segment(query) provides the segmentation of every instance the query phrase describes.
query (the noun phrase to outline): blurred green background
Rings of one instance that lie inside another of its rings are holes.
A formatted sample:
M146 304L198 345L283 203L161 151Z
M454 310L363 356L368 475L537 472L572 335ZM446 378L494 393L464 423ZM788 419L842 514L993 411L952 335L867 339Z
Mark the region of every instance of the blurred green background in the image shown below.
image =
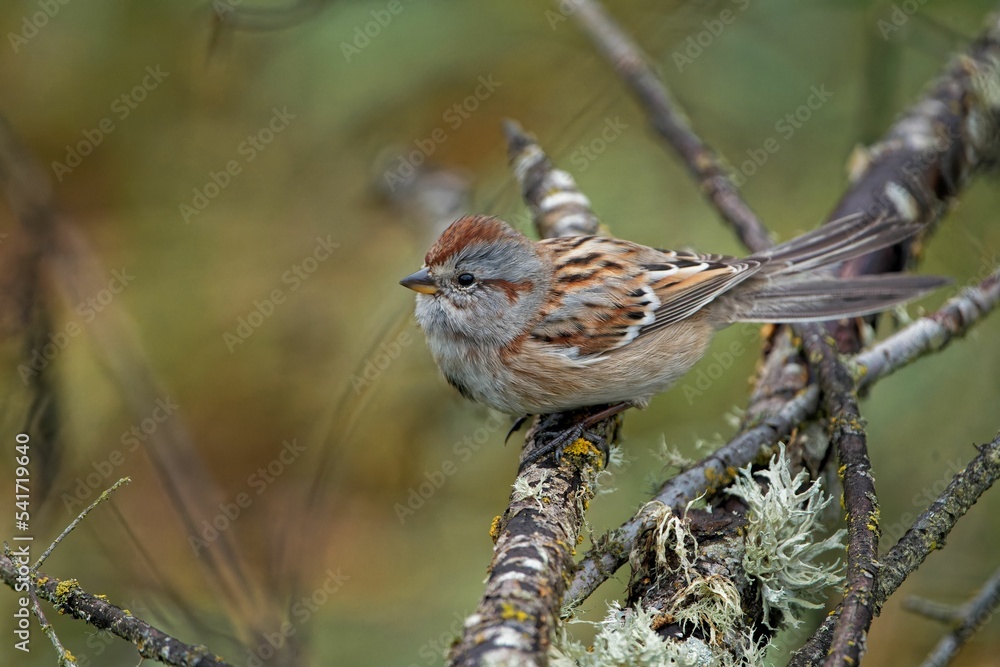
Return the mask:
M270 598L277 622L290 594L307 597L337 573L336 592L292 620L305 664L434 665L478 599L490 554L489 523L506 505L521 439L502 444L508 423L461 399L440 378L410 317L414 297L396 282L417 267L436 232L411 198L385 190L395 156L434 145L427 162L469 183L472 211L501 215L528 230L524 209L508 174L500 124L506 116L520 121L576 180L615 235L647 244L737 254L741 250L579 31L547 4L523 0L469 3L404 0L396 6L386 2L331 2L315 12L278 3L241 3L244 23L219 3L69 2L32 33L23 23L42 10L39 2L4 3L0 9L5 42L0 48L0 109L52 175L61 210L90 241L109 281L114 269L133 277L107 308L129 313L147 361L189 432L225 503L246 492L252 500L226 532L242 550L248 575ZM873 140L982 24L992 2L928 3L882 39L893 4L857 2L643 2L612 9L653 58L702 135L736 164L773 136L781 148L744 183L743 193L781 240L819 224L845 187L845 162L856 144ZM206 644L235 664L249 664L234 618L220 605L144 447L125 448L123 436L147 416L127 409L74 302L55 308L55 329L75 320L84 330L46 369L59 404L63 459L45 506L32 506L37 539L47 544L81 508L64 500L117 449L125 453L101 487L126 474L134 481L69 537L42 569L108 597L187 642ZM864 404L888 547L901 532L892 525L917 512L1000 426L1000 318L994 316L966 339L881 383ZM734 432L725 415L743 406L758 352L756 331L734 328L720 335L708 357L681 386L625 419L626 466L614 478L615 492L594 501L589 520L601 532L629 517L667 472L656 455L662 441L695 458ZM900 606L909 594L960 604L998 567L1000 495L993 491L960 522L943 554L934 554L874 622L868 664L904 664L920 660L945 630ZM930 308L998 264L1000 192L995 175L980 178L964 193L927 249L920 271L953 276L957 286L908 309ZM67 648L97 665L136 665L134 647L50 611ZM4 342L3 450L9 451L24 418L25 388L17 371L23 339ZM28 656L12 649L13 592L0 590L0 663L54 665L55 655L36 627ZM1000 645L1000 624L986 626L954 664L992 664ZM682 389L735 341L746 351L697 397ZM815 86L833 95L790 135L777 124L806 101ZM689 62L677 63L689 44L728 8L736 17ZM600 619L607 601L623 596L625 573L593 596L582 615ZM237 327L278 290L282 298L243 342L232 343ZM262 487L257 470L274 463L292 439L303 449ZM12 504L13 455L0 460L0 496ZM96 145L68 172L52 165L87 140ZM303 500L319 470L323 478L316 512L304 513ZM16 236L17 224L5 206L0 212L3 232ZM595 141L610 123L619 128L603 146ZM316 254L318 238L335 249Z

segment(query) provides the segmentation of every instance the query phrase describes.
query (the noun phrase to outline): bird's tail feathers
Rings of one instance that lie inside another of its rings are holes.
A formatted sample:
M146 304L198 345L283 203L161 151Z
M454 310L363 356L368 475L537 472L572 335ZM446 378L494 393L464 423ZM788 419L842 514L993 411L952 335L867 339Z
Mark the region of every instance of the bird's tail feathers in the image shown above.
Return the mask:
M950 282L948 279L934 276L920 276L896 274L882 274L845 279L824 278L791 280L775 280L762 284L761 288L740 301L744 306L733 311L730 322L767 322L786 323L820 321L864 316L885 310L914 299Z
M898 243L920 231L925 225L906 221L896 216L887 216L873 220L861 213L839 219L754 256L763 262L762 272L773 275L813 272Z

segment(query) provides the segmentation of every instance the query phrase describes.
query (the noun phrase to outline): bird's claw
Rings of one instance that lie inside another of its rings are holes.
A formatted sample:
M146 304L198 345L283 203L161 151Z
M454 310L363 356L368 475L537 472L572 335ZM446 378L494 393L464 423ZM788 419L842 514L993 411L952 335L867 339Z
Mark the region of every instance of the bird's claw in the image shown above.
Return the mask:
M562 430L555 432L552 438L534 448L522 461L519 467L519 473L529 466L552 454L556 464L560 464L564 450L579 439L583 438L595 445L604 456L606 461L608 450L608 443L602 436L588 431L587 423L577 422ZM538 433L546 432L542 421L539 425Z

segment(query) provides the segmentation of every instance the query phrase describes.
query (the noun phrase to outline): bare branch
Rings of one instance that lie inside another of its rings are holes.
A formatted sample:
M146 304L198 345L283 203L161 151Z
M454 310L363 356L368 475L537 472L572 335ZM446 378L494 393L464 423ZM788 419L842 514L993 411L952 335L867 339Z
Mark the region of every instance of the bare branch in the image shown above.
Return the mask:
M860 372L859 391L868 388L879 379L905 366L924 355L941 350L955 338L961 337L976 323L995 308L1000 301L1000 268L979 284L969 288L947 302L944 307L932 314L921 318L867 351L858 354L855 360Z
M768 232L758 217L744 200L729 175L729 171L714 150L698 136L664 84L649 65L649 60L634 42L608 14L598 0L576 0L574 17L615 70L619 76L631 89L644 109L653 127L679 155L699 185L704 195L736 233L744 244L753 251L764 250L772 245Z
M556 168L532 137L526 134L518 123L512 120L506 120L503 127L508 146L509 159L512 171L522 190L523 197L532 212L534 224L541 238L597 234L600 226L597 216L593 213L589 199L579 190L573 177L567 172Z
M906 610L924 617L950 626L955 624L959 619L963 609L951 605L924 599L916 596L912 596L904 600L903 606Z
M994 611L1000 603L1000 570L997 570L982 587L975 597L971 600L958 611L958 625L949 634L942 638L920 667L942 667L950 663L961 648L992 616Z

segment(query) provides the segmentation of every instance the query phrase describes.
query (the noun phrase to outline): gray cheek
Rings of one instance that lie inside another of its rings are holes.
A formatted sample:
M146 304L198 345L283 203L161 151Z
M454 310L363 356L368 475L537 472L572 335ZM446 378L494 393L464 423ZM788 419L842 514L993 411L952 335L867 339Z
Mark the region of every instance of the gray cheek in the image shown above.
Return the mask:
M428 336L437 336L456 333L465 334L464 313L462 309L458 309L443 295L434 296L421 294L417 296L415 314L416 319L418 323Z
M418 323L428 336L456 336L482 344L502 344L510 335L510 303L504 294L480 293L479 294L431 295L418 295L415 314ZM453 302L449 295L458 302Z
M416 298L415 317L418 323L425 332L431 332L438 326L436 323L441 317L440 309L434 296L418 294Z

